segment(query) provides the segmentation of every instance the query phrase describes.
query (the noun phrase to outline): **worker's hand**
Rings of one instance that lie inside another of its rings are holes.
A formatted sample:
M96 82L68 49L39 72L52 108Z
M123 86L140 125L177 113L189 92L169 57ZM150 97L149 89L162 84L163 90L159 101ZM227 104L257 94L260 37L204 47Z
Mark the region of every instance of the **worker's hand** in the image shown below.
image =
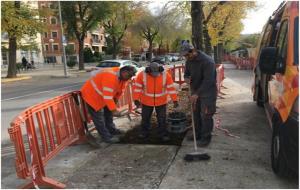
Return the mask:
M134 100L134 103L137 108L139 108L141 105L140 101L136 100Z
M188 78L184 78L185 83L189 85L190 85L190 79Z
M122 117L123 115L120 111L116 110L112 110L112 113L114 117Z
M198 97L199 96L195 94L191 96L190 99L193 109L194 111L196 109L196 105Z
M173 104L173 108L178 108L179 106L178 101L174 101Z

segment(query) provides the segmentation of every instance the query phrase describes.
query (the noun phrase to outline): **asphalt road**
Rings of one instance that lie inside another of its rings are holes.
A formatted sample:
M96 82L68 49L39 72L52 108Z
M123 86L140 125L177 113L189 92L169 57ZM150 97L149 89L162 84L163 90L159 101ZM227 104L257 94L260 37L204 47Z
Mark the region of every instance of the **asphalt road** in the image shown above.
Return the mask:
M41 102L59 95L61 95L71 91L78 90L80 89L84 82L89 76L89 73L80 73L77 77L63 78L55 78L48 75L46 76L33 76L32 79L14 82L8 83L3 83L1 89L1 105L2 103L1 110L2 114L1 119L1 143L6 142L9 138L7 130L11 121L20 113L27 108Z

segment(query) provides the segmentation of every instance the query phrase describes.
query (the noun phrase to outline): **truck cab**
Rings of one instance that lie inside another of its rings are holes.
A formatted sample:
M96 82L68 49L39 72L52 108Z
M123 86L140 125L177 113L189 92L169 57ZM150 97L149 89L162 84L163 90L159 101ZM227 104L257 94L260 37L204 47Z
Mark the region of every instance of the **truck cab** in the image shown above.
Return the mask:
M298 175L298 167L299 158L298 154L299 145L298 141L299 137L299 109L298 105L299 97L299 87L298 83L299 79L299 19L298 15L299 9L299 1L288 1L282 3L269 19L264 27L257 46L257 61L254 72L253 98L257 105L265 109L272 131L271 159L272 163L272 168L275 173L281 176L285 176Z

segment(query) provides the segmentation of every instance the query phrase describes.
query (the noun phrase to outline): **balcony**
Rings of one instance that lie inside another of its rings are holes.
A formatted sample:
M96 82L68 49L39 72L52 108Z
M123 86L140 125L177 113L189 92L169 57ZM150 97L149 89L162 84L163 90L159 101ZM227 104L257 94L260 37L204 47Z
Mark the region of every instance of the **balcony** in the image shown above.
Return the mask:
M92 46L93 45L99 45L100 44L100 40L98 39L91 39Z

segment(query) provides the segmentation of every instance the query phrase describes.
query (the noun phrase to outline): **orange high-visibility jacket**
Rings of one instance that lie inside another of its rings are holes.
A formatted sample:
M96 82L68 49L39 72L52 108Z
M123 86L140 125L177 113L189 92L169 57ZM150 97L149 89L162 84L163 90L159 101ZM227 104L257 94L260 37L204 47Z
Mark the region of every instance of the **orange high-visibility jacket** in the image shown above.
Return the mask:
M168 72L164 71L164 72L160 73L160 75L156 77L151 76L151 75L144 72L140 72L137 76L135 80L133 91L133 98L134 100L138 100L143 104L149 106L158 106L162 105L167 104L167 97L169 94L173 102L178 100L177 99L177 93L171 76Z
M118 99L122 94L124 90L127 83L127 82L119 80L119 74L120 76L119 70L121 69L117 68L112 68L108 69L104 69L100 72L91 77L83 86L81 89L82 96L85 102L91 106L95 111L98 111L104 107L107 106L109 110L115 110L117 106L116 105L114 101L114 98Z

